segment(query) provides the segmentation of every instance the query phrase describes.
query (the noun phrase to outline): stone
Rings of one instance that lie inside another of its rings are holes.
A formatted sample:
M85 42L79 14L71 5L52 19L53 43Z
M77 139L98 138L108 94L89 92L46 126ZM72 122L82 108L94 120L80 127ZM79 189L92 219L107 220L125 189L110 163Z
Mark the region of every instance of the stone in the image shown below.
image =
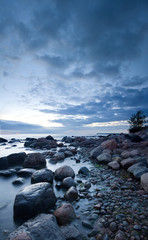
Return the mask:
M66 225L73 221L76 217L76 216L73 206L69 203L65 204L64 204L59 207L59 208L54 211L54 216L56 217L58 225L62 226L65 225Z
M31 178L31 182L32 184L42 182L48 182L52 184L53 182L53 172L51 170L47 169L40 169L42 170L38 170L33 173Z
M117 161L113 161L109 163L108 162L108 166L114 170L119 170L120 169L120 165Z
M33 219L31 219L26 222L13 232L9 235L7 240L34 240L32 239L39 240L66 240L61 230L57 224L56 222L56 218L53 215L49 214L41 214L39 215Z
M103 150L104 149L100 146L97 147L90 152L90 158L94 159L98 157L97 156L101 154Z
M67 150L64 152L66 157L71 157L73 155L72 151L68 150Z
M120 230L116 233L115 238L115 240L125 240L126 238L125 239L125 234Z
M72 177L66 177L68 178L64 178L61 185L63 188L68 189L73 186L74 186L75 188L76 184L74 180Z
M141 142L142 140L142 138L140 136L136 135L132 135L131 137L131 141L134 142Z
M134 158L128 158L121 161L121 166L124 168L128 168L134 164L138 162L138 159Z
M141 178L141 184L142 188L146 191L144 192L148 192L148 173L146 173L142 175Z
M133 174L135 178L140 178L144 173L148 172L148 169L145 164L141 163L137 163L135 164L134 164L130 167L127 169L127 171Z
M139 151L136 149L135 149L131 151L130 152L131 157L135 157L135 156L139 155Z
M7 156L8 161L8 165L11 166L19 165L23 165L24 162L27 156L25 152L21 152L19 153L14 153Z
M112 140L107 140L101 143L102 148L104 149L108 149L113 150L117 148L118 146L117 141L114 139L110 139Z
M16 179L11 183L14 185L21 185L25 183L24 179L22 178L18 178Z
M78 197L78 193L77 189L73 186L69 188L65 194L65 199L69 201L75 201Z
M97 158L97 163L101 163L105 164L110 162L111 160L111 155L108 153L104 153L100 154Z
M35 171L35 169L29 168L24 168L20 170L17 172L17 174L18 176L23 177L30 177Z
M78 172L79 174L88 175L89 171L90 170L86 167L81 167Z
M43 149L49 149L57 147L57 142L54 140L49 140L45 138L39 138L35 140L30 144L29 148L30 147L32 148Z
M117 231L117 224L115 222L111 222L109 226L110 230L113 232Z
M51 187L51 184L47 183L37 183L32 185L31 185L24 188L16 195L14 203L14 218L17 219L27 219L36 215L40 213L45 212L54 206L57 200L55 195Z
M126 150L121 153L121 157L126 159L127 158L131 157L129 156L131 155L129 151Z
M50 135L49 135L45 138L51 141L54 141L54 138Z
M66 157L65 156L64 152L58 152L54 155L54 159L55 158L58 160L62 160Z
M0 170L7 169L8 167L8 161L7 157L1 157L0 160Z
M62 225L61 230L63 234L66 239L67 240L81 240L81 238L82 240L81 235L78 229L73 225L66 225L68 226L63 226Z
M31 153L27 155L27 157L24 162L23 165L25 168L33 168L37 169L44 168L46 165L46 161L44 156L40 153Z
M74 178L75 176L74 170L69 166L65 165L63 166L62 166L57 169L56 168L55 175L55 179L61 181L65 178L67 177L71 177Z
M0 143L4 143L9 141L5 139L0 137Z
M82 223L83 226L89 229L93 229L93 227L91 223L85 220L83 220Z

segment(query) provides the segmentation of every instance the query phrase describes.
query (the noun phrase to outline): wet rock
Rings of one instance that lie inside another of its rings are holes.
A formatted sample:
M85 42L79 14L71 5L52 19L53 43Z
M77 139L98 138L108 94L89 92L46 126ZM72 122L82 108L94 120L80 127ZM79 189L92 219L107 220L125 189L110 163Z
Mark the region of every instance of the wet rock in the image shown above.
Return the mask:
M126 238L124 233L120 230L116 233L115 238L115 240L125 240Z
M68 226L63 226L62 225L61 230L63 234L66 239L67 240L80 240L84 238L81 238L81 235L78 229L73 225L66 225Z
M72 177L66 177L68 178L64 178L61 185L63 188L68 189L73 186L74 186L75 188L76 184L74 180Z
M7 157L8 161L8 165L11 166L19 165L23 165L24 162L27 156L25 152L19 152L21 153L16 153L8 155Z
M104 153L100 154L97 158L97 162L99 163L101 163L105 164L110 162L111 160L111 155L108 153Z
M53 182L53 172L51 170L47 169L40 169L42 170L35 171L33 174L31 178L31 182L32 184L42 182L48 182L52 184Z
M27 157L24 162L23 165L25 168L33 168L37 169L44 168L46 165L46 161L44 156L40 153L31 153L27 155Z
M117 142L115 139L110 139L112 140L108 140L101 143L102 148L104 149L108 149L113 150L117 148L118 147Z
M117 226L115 222L111 222L109 226L110 230L113 232L117 231Z
M67 143L71 143L75 140L71 137L70 137L64 136L66 137L63 137L62 141Z
M134 142L141 142L142 140L142 138L140 136L136 135L132 135L131 137L131 141Z
M21 185L25 183L24 179L22 178L18 178L16 179L11 183L14 185Z
M59 227L56 222L56 220L54 216L50 214L41 214L37 216L37 217L26 222L21 226L9 235L8 239L6 240L34 240L32 239L39 240L65 240L65 238Z
M54 159L55 158L58 160L62 160L66 157L65 156L64 152L58 152L54 155Z
M138 162L138 159L134 158L128 158L121 161L121 166L124 168L128 168L134 164Z
M35 171L35 169L29 168L24 168L20 170L17 172L17 174L18 176L23 177L30 177Z
M89 171L90 170L86 167L81 167L78 172L79 174L88 175Z
M75 176L75 174L73 170L70 166L65 165L61 167L57 169L56 168L55 175L55 179L61 181L65 178L67 177L71 177L74 178Z
M8 167L8 161L7 157L1 157L0 160L0 170L7 169Z
M65 194L65 199L69 201L75 201L78 197L78 193L77 189L73 186L72 187L71 186Z
M54 141L54 138L50 135L49 135L45 138L51 141Z
M76 217L76 216L73 206L69 203L61 205L61 207L59 207L59 208L55 210L54 215L56 217L58 224L58 225L62 226L60 225L66 225L73 221Z
M141 185L143 189L147 192L148 192L148 173L146 173L142 175L141 178Z
M108 166L114 170L119 170L120 169L120 165L117 161L113 161L109 163L108 162Z
M11 170L1 170L0 172L0 176L7 178L8 178L15 174L15 172Z
M131 155L129 151L126 150L121 153L121 157L126 159L130 157Z
M127 169L127 171L133 174L135 178L140 178L143 174L148 172L148 169L145 164L141 163L137 163L135 164L134 164L130 167Z
M136 149L135 149L131 151L130 152L131 157L135 157L135 156L139 155L139 151Z
M46 211L54 206L56 202L56 197L51 187L51 184L47 183L37 183L26 187L23 189L16 195L14 205L14 215L15 219L27 219L36 215L43 212L47 212Z
M89 229L93 229L93 227L91 223L85 220L83 220L82 223L83 226Z
M45 138L38 138L38 139L33 141L33 142L28 146L32 148L45 149L49 149L57 147L57 142L54 140L49 140Z
M94 159L98 157L97 156L101 154L103 150L104 149L100 146L97 147L90 152L90 158Z
M74 154L69 150L67 150L64 152L66 157L70 157Z
M0 137L0 143L4 143L9 141L5 139Z

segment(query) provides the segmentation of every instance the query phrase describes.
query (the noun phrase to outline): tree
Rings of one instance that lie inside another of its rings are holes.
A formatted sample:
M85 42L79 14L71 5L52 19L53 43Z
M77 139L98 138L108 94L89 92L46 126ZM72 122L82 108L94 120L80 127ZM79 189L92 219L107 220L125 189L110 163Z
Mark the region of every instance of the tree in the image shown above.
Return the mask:
M128 122L130 125L129 132L132 133L137 132L146 128L145 124L147 123L146 117L147 118L141 110L140 110L135 114L133 114Z

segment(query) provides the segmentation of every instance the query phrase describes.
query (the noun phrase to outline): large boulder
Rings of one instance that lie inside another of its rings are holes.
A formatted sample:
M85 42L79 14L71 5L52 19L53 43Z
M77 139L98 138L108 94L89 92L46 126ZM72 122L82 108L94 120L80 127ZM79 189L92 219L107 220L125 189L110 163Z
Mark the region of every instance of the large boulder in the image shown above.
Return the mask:
M54 154L54 158L56 158L58 160L62 160L66 157L65 156L64 152L58 152Z
M147 166L143 163L139 162L141 163L138 163L134 164L127 169L127 171L133 174L135 178L140 178L143 174L148 172L148 170Z
M118 146L117 141L114 139L110 139L112 140L107 140L101 143L102 148L104 149L108 149L113 150L117 148Z
M23 189L16 195L14 205L14 218L17 219L27 219L36 215L40 213L45 212L54 206L57 200L55 195L51 187L51 184L49 183L37 183L26 187Z
M0 160L0 170L7 169L8 167L8 161L7 157L1 157Z
M28 139L25 143L24 146L27 147L35 148L40 149L50 149L54 147L57 147L57 142L55 140L51 139L49 139L49 136L45 138L32 139Z
M23 165L24 162L27 156L25 152L21 152L19 153L14 153L7 156L8 161L8 165L11 166L19 165Z
M65 199L69 201L74 201L78 198L79 194L78 196L78 192L76 188L76 187L73 186L69 188L65 194Z
M120 162L122 167L124 168L128 168L134 164L139 163L144 163L145 165L146 161L146 158L144 157L137 157L139 156L132 158L131 157L123 160Z
M98 157L97 156L101 154L103 150L104 149L100 146L97 147L90 152L90 158L94 159Z
M39 215L33 219L29 220L9 235L9 236L7 240L65 240L65 238L58 225L57 224L56 219L53 215L49 214L41 214Z
M89 169L88 168L84 166L85 167L81 167L78 172L79 174L88 175L89 173Z
M97 157L97 162L99 163L108 164L111 160L111 155L109 153L105 152L101 154Z
M146 173L142 175L141 178L141 184L143 188L147 193L148 191L148 173Z
M80 234L79 230L73 225L66 225L68 226L63 226L62 225L61 230L63 234L66 239L67 240L80 240L84 239L84 240L88 238L83 238L82 234Z
M42 170L35 171L32 176L31 179L31 183L46 182L53 183L53 172L51 170L47 169L40 169Z
M27 157L24 162L23 165L25 168L33 168L38 169L46 167L46 161L44 156L40 153L31 153L27 155Z
M57 221L60 226L62 225L66 225L73 221L76 217L76 216L73 206L69 203L61 205L58 209L55 210L54 215L56 217Z
M6 139L0 137L0 143L3 143L8 142Z
M68 178L64 178L61 185L63 188L68 189L73 186L74 186L75 188L76 184L74 180L72 177L66 177Z
M74 178L75 176L74 170L69 166L65 165L63 166L62 166L57 169L56 168L55 175L55 179L61 181L65 178L67 177L71 177Z

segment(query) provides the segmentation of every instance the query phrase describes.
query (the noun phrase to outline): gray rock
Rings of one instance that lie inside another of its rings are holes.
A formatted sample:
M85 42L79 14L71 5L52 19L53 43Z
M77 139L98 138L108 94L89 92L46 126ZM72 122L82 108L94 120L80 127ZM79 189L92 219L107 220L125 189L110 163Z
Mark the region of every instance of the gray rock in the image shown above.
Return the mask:
M142 175L141 178L141 184L143 188L147 193L148 191L148 173L146 173Z
M72 187L71 186L65 194L65 199L69 201L75 201L78 197L78 193L77 189L73 186Z
M61 167L60 166L57 170L56 168L55 175L55 179L61 181L65 178L67 177L71 177L74 178L75 176L75 174L73 170L70 166L65 165Z
M7 157L1 157L0 160L0 170L7 169L8 167L8 161Z
M94 159L98 157L97 156L101 154L103 150L104 149L100 146L97 147L90 152L90 158Z
M120 230L116 233L115 238L115 240L125 240L126 238L124 233Z
M35 184L33 183L46 182L53 183L53 172L51 170L47 169L40 169L42 170L35 171L32 176L31 179L31 183Z
M93 227L91 223L85 220L83 220L82 223L83 226L90 229L93 229Z
M74 154L69 150L67 150L64 152L66 157L70 157Z
M131 155L129 151L126 150L121 153L121 157L127 159L125 158L129 158Z
M73 206L69 203L61 205L58 209L55 210L54 215L56 217L58 224L59 225L61 226L66 225L73 221L76 217L76 216Z
M7 157L8 161L8 165L10 166L21 165L23 164L27 156L25 152L19 152L21 153L16 153L8 155Z
M121 166L124 168L128 168L134 164L138 162L136 158L128 158L121 161Z
M61 186L66 189L68 189L73 186L74 186L75 188L76 184L73 178L72 177L68 177L64 179L63 180Z
M89 171L90 170L86 167L81 167L78 172L79 174L88 175Z
M24 179L22 178L18 178L16 179L11 183L14 185L21 185L25 183Z
M68 226L63 226L62 225L61 230L63 234L66 239L67 240L78 240L82 239L81 236L81 235L78 229L73 225L66 225Z
M130 167L127 169L127 171L133 174L135 178L140 178L143 174L148 172L148 169L145 164L141 163L137 163L135 164L134 164Z
M110 230L113 232L117 231L117 224L115 222L111 222L109 226Z
M104 153L100 154L97 158L97 162L100 163L104 163L105 164L110 162L111 160L111 155L108 153Z
M23 177L29 177L37 170L30 168L24 168L20 170L17 172L17 174L18 176Z
M54 216L50 214L41 214L35 218L30 220L26 222L21 226L9 235L8 239L6 240L34 240L32 239L39 240L66 240L61 231L59 227L56 222L56 220Z
M46 165L46 161L44 156L40 153L31 153L27 155L27 157L24 162L23 165L25 168L33 168L37 169L44 168Z
M114 170L119 170L120 169L120 165L117 161L113 161L109 163L108 162L108 166L112 168Z
M55 158L58 160L62 160L66 157L65 156L64 152L58 152L54 155L54 159Z
M39 213L46 212L46 211L54 206L56 202L56 197L51 187L51 184L47 183L37 183L26 187L23 189L16 195L14 205L14 215L15 219L27 219L34 216Z

